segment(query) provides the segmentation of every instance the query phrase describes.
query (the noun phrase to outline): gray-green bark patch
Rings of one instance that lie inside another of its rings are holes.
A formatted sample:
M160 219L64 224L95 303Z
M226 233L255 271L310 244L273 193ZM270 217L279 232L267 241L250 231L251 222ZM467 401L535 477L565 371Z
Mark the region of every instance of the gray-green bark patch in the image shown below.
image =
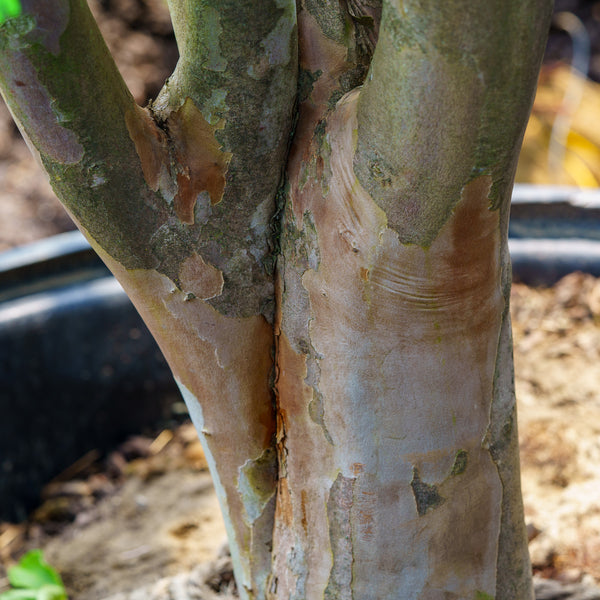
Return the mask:
M254 522L262 515L263 511L275 494L277 477L277 460L275 448L268 448L256 459L249 459L239 470L239 475L237 487L250 523Z
M329 38L343 45L347 45L350 31L349 20L342 8L342 3L334 2L323 2L320 0L305 0L305 6L308 11L316 20L324 34Z
M327 586L324 593L324 600L352 600L353 595L351 586L352 582L353 549L351 519L351 511L353 503L353 493L354 479L345 477L340 472L330 489L329 498L327 502L327 511L331 549L333 556L333 562Z
M385 3L380 38L359 104L359 131L355 170L360 182L387 214L390 227L397 231L402 242L429 246L450 216L464 186L484 174L492 175L493 184L489 199L493 208L499 207L512 180L516 157L531 104L548 24L550 2L493 1L483 10L475 4L466 4L458 11L455 4L439 1L426 4L409 0L397 7L391 2Z
M322 428L325 437L329 443L333 445L333 441L325 423L325 414L323 396L316 388L313 392L313 398L310 402L308 408L311 419Z

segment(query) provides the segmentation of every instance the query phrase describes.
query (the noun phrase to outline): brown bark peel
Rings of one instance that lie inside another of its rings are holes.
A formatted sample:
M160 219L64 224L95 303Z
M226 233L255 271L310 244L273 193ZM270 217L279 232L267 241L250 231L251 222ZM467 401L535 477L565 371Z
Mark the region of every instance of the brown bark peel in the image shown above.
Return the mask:
M222 200L226 183L226 174L232 154L223 151L214 133L225 126L222 121L214 126L210 125L189 97L178 110L172 112L167 119L165 128L168 133L159 128L146 109L137 108L126 114L126 124L137 151L147 184L154 192L160 188L167 200L173 199L175 213L181 222L190 225L194 224L194 209L198 195L203 192L208 193L212 205L218 204ZM175 186L164 177L170 170L175 180ZM174 195L169 191L173 186L175 190Z
M280 339L278 392L281 409L286 415L285 447L286 467L286 501L288 526L275 529L274 573L284 575L275 598L307 598L368 597L371 585L380 598L471 598L478 591L494 596L502 488L497 469L484 442L489 426L498 339L504 301L501 290L499 213L489 209L490 176L482 176L465 186L454 211L429 248L401 244L395 231L387 227L386 216L356 179L352 166L355 144L357 92L346 97L327 121L326 134L331 143L326 197L319 176L298 174L302 185L292 182L290 217L308 246L316 235L319 252L318 265L309 266L301 257L299 240L284 250L283 334ZM309 296L309 314L297 314L298 304L287 304L286 291L296 289L298 279ZM310 416L310 406L318 395L330 442ZM349 516L349 526L339 516L343 508ZM309 321L308 331L293 323ZM310 364L315 362L313 379L309 384ZM308 231L306 223L313 223L315 231ZM301 491L312 490L308 500Z
M168 123L169 134L175 148L175 159L182 169L177 175L179 187L175 200L175 208L182 221L193 223L193 208L198 194L204 191L208 192L212 205L218 204L222 199L225 187L227 170L232 154L221 150L221 145L215 137L215 132L224 127L223 121L214 126L208 123L189 97L180 108L169 116Z
M199 254L195 253L183 262L180 268L179 275L180 288L186 292L186 298L190 299L197 298L205 300L219 296L223 289L224 281L222 272L205 262Z
M156 124L147 110L136 105L125 114L125 120L128 131L138 154L146 183L151 190L158 191L161 183L161 173L169 163L169 154L166 135Z

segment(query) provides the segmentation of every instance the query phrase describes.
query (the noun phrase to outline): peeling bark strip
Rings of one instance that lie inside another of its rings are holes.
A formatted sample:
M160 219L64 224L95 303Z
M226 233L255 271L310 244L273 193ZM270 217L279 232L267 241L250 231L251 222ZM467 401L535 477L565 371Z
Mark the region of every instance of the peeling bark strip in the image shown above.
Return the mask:
M135 106L125 114L125 122L130 136L134 143L141 165L145 180L149 188L155 192L159 190L161 179L161 173L164 169L168 169L169 159L168 141L164 132L156 124L147 110Z
M223 129L223 122L211 127L189 97L181 107L170 115L164 127L167 133L159 128L147 111L138 107L125 115L126 123L140 160L145 179L149 187L154 191L160 190L167 201L173 201L175 213L181 222L190 225L194 224L194 210L199 193L207 192L212 205L218 204L222 199L226 182L226 174L232 154L223 152L215 136L216 129Z

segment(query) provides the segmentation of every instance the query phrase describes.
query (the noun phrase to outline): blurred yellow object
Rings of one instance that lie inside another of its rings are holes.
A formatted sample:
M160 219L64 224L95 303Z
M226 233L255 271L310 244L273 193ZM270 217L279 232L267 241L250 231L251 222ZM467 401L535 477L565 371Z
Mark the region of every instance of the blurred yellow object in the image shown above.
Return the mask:
M543 66L531 117L527 127L517 169L516 182L521 183L574 185L581 187L600 187L600 85L572 72L568 65ZM580 97L577 105L571 108L565 106L564 99L569 88L574 86L580 87ZM563 139L551 141L554 123L558 115L565 129Z

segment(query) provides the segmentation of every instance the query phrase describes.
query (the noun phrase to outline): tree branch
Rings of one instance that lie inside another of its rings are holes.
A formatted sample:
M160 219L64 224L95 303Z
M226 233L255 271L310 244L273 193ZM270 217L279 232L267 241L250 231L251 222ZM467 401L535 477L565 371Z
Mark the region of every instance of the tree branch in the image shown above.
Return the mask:
M217 172L208 175L209 179L220 178L210 199L210 206L199 206L208 199L196 196L205 184L206 168L201 164L178 180L189 176L190 197L184 199L185 191L180 188L179 196L192 221L195 202L200 210L210 212L210 217L196 241L199 252L210 258L212 264L223 271L226 280L223 293L212 302L223 313L241 315L272 311L272 256L270 220L275 211L275 198L286 159L296 93L297 61L297 41L295 4L293 0L250 1L170 0L169 4L180 51L180 61L151 108L172 139L180 139L194 153L210 139L215 149L221 149ZM187 167L186 156L177 155L175 160ZM202 140L190 131L206 130ZM200 111L193 117L193 106ZM209 155L207 164L214 162Z
M487 2L464 2L458 3L385 0L380 38L359 103L359 131L355 170L361 182L386 212L391 226L398 231L401 241L428 246L449 217L465 185L480 174L491 174L493 181L491 199L494 205L506 197L512 183L513 168L532 101L532 91L541 60L552 7L550 0L523 3L519 0Z
M129 136L123 115L135 109L135 104L112 59L84 0L22 0L22 14L0 26L0 89L20 129L50 176L53 187L75 220L117 260L130 268L149 267L156 263L146 242L164 217L152 191L146 188L140 163L135 147Z

